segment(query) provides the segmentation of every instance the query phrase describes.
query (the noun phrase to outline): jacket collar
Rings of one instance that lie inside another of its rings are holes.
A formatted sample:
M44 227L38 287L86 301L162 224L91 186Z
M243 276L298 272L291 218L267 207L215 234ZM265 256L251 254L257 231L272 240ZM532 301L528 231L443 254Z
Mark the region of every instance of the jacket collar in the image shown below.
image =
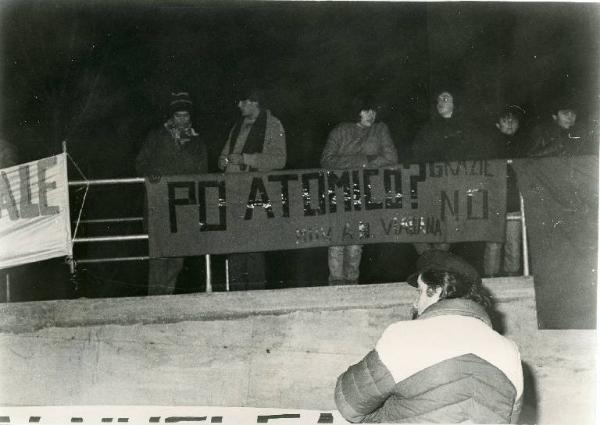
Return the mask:
M437 316L446 315L456 315L472 317L479 319L491 327L493 327L491 321L483 306L474 301L467 299L443 299L428 307L421 315L418 319L424 319Z

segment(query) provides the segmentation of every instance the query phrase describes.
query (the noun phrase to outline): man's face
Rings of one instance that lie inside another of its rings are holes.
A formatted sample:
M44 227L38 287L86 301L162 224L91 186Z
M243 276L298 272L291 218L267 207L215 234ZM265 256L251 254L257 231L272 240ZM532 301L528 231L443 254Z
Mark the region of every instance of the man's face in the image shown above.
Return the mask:
M519 128L519 120L515 117L511 115L507 115L499 119L499 120L496 126L502 134L506 135L511 136L515 134Z
M453 96L448 92L443 92L438 95L437 99L437 103L436 107L438 112L442 117L446 118L450 118L452 114L454 109Z
M247 99L243 100L240 100L237 105L240 110L242 117L250 117L258 115L259 111L259 109L258 102Z
M420 274L417 279L418 285L417 292L418 290L418 295L413 304L413 319L421 315L425 309L439 301L439 299L442 289L438 287L436 290L430 289L423 281Z
M187 111L176 111L173 115L173 119L174 125L178 128L184 128L188 126L190 124L191 120L190 113Z
M558 111L556 115L553 115L553 119L557 124L560 127L567 130L574 126L576 121L576 112L571 109L563 109Z
M372 126L375 121L376 117L377 114L375 110L371 109L367 110L361 110L359 116L360 114L360 125L365 126L363 127L368 127Z

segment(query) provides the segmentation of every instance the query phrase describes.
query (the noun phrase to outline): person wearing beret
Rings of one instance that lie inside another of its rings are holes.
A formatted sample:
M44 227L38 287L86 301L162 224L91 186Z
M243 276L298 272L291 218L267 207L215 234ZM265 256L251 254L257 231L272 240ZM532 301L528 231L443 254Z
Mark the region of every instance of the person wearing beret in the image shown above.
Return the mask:
M412 310L413 320L399 321L386 328L373 349L361 360L339 376L335 390L335 401L341 415L350 422L385 423L517 423L520 414L524 384L519 350L515 343L495 331L486 310L491 303L477 271L460 257L446 251L429 250L417 260L417 273L408 278L408 283L418 289Z

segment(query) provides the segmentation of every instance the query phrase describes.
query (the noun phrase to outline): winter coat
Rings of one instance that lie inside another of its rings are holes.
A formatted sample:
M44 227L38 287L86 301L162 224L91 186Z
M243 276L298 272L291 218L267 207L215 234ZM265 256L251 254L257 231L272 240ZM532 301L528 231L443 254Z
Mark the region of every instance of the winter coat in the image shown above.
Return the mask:
M417 320L397 322L387 328L372 351L338 378L335 393L335 400L340 413L351 422L422 423L458 423L468 421L476 423L515 423L519 417L523 388L523 377L519 351L514 343L494 331L483 307L473 301L464 299L444 299L427 308Z
M343 169L367 167L375 168L393 165L398 162L398 155L386 124L379 122L369 127L362 127L355 123L343 123L334 128L330 133L325 147L321 157L321 167L331 169Z
M491 142L471 125L456 117L444 118L436 113L431 120L424 125L418 132L413 143L413 158L415 162L451 161L477 159L481 157L481 152L487 152L494 149Z
M184 138L189 139L186 143L181 143L176 140L169 128L169 122L163 126L151 132L146 140L136 159L136 171L139 176L163 176L172 175L203 174L208 172L208 166L207 153L205 144L201 142L199 136L192 130L191 134Z
M596 144L582 129L576 126L570 129L564 129L553 122L537 126L532 132L531 136L532 144L528 152L528 156L533 157L561 156L594 155L598 155L598 148Z
M267 115L264 142L261 152L251 153L243 153L245 167L241 167L234 165L230 165L226 167L226 159L231 150L230 145L235 144L236 140L231 140L235 127L230 130L227 140L222 150L218 160L219 169L229 172L250 171L254 170L263 171L283 169L287 159L285 130L280 120L272 114L269 110L265 110Z

